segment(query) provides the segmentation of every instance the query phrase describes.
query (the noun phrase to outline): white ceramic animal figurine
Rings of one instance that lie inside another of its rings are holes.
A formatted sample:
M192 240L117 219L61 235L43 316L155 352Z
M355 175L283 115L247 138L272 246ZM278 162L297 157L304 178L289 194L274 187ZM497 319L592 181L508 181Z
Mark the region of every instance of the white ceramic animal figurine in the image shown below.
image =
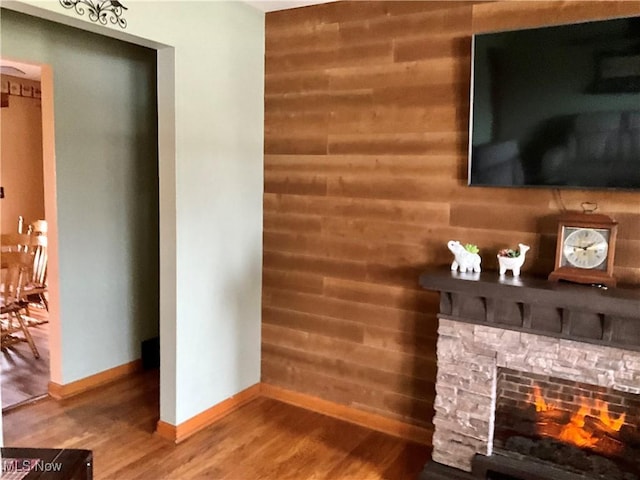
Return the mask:
M451 265L451 270L456 271L458 270L463 273L468 271L479 272L481 271L481 258L478 254L467 251L464 246L459 243L461 242L450 240L447 245L449 249L454 255L454 260Z
M527 245L519 243L519 255L515 257L510 257L498 255L499 269L500 275L505 275L507 270L512 270L513 276L516 277L519 277L521 268L525 260L527 251L531 248Z

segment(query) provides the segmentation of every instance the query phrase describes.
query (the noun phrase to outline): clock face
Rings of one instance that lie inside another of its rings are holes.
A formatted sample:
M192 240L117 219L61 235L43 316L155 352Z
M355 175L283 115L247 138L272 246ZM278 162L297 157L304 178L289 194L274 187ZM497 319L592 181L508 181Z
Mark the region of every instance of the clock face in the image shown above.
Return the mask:
M581 269L589 269L606 270L609 245L609 230L604 229L588 228L563 227L563 240L561 266L569 266Z

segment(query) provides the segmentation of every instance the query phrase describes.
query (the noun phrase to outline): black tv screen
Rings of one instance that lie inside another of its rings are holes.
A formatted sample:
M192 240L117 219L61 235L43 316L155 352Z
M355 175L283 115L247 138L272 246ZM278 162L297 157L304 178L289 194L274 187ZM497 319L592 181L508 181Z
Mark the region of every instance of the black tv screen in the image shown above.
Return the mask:
M473 52L469 160L469 185L567 188L640 189L640 16L549 27L473 35Z

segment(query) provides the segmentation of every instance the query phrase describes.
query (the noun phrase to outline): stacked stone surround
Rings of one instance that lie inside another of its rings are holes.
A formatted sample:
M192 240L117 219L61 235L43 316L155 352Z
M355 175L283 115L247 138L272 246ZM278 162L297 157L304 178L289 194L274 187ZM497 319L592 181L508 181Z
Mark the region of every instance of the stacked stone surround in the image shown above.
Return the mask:
M497 371L499 367L541 375L546 375L635 394L640 394L640 352L592 344L440 318L437 352L438 359L432 459L439 463L470 472L473 458L476 453L491 455L493 446L493 432L496 398Z

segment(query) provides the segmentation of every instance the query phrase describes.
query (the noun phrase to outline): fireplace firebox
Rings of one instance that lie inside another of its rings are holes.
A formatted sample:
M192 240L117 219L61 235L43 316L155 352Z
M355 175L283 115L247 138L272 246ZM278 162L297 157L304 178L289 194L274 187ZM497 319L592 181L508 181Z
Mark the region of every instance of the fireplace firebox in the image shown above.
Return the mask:
M607 480L640 480L640 396L593 385L508 369L498 369L497 392L494 435L494 451L501 451L505 456L514 453L551 463L576 474L590 476L606 475Z
M437 352L437 373L432 461L426 465L419 480L640 480L640 288L619 288L604 290L587 286L549 282L539 279L518 279L499 277L495 272L461 273L438 270L424 273L419 280L423 287L440 291L440 304Z

